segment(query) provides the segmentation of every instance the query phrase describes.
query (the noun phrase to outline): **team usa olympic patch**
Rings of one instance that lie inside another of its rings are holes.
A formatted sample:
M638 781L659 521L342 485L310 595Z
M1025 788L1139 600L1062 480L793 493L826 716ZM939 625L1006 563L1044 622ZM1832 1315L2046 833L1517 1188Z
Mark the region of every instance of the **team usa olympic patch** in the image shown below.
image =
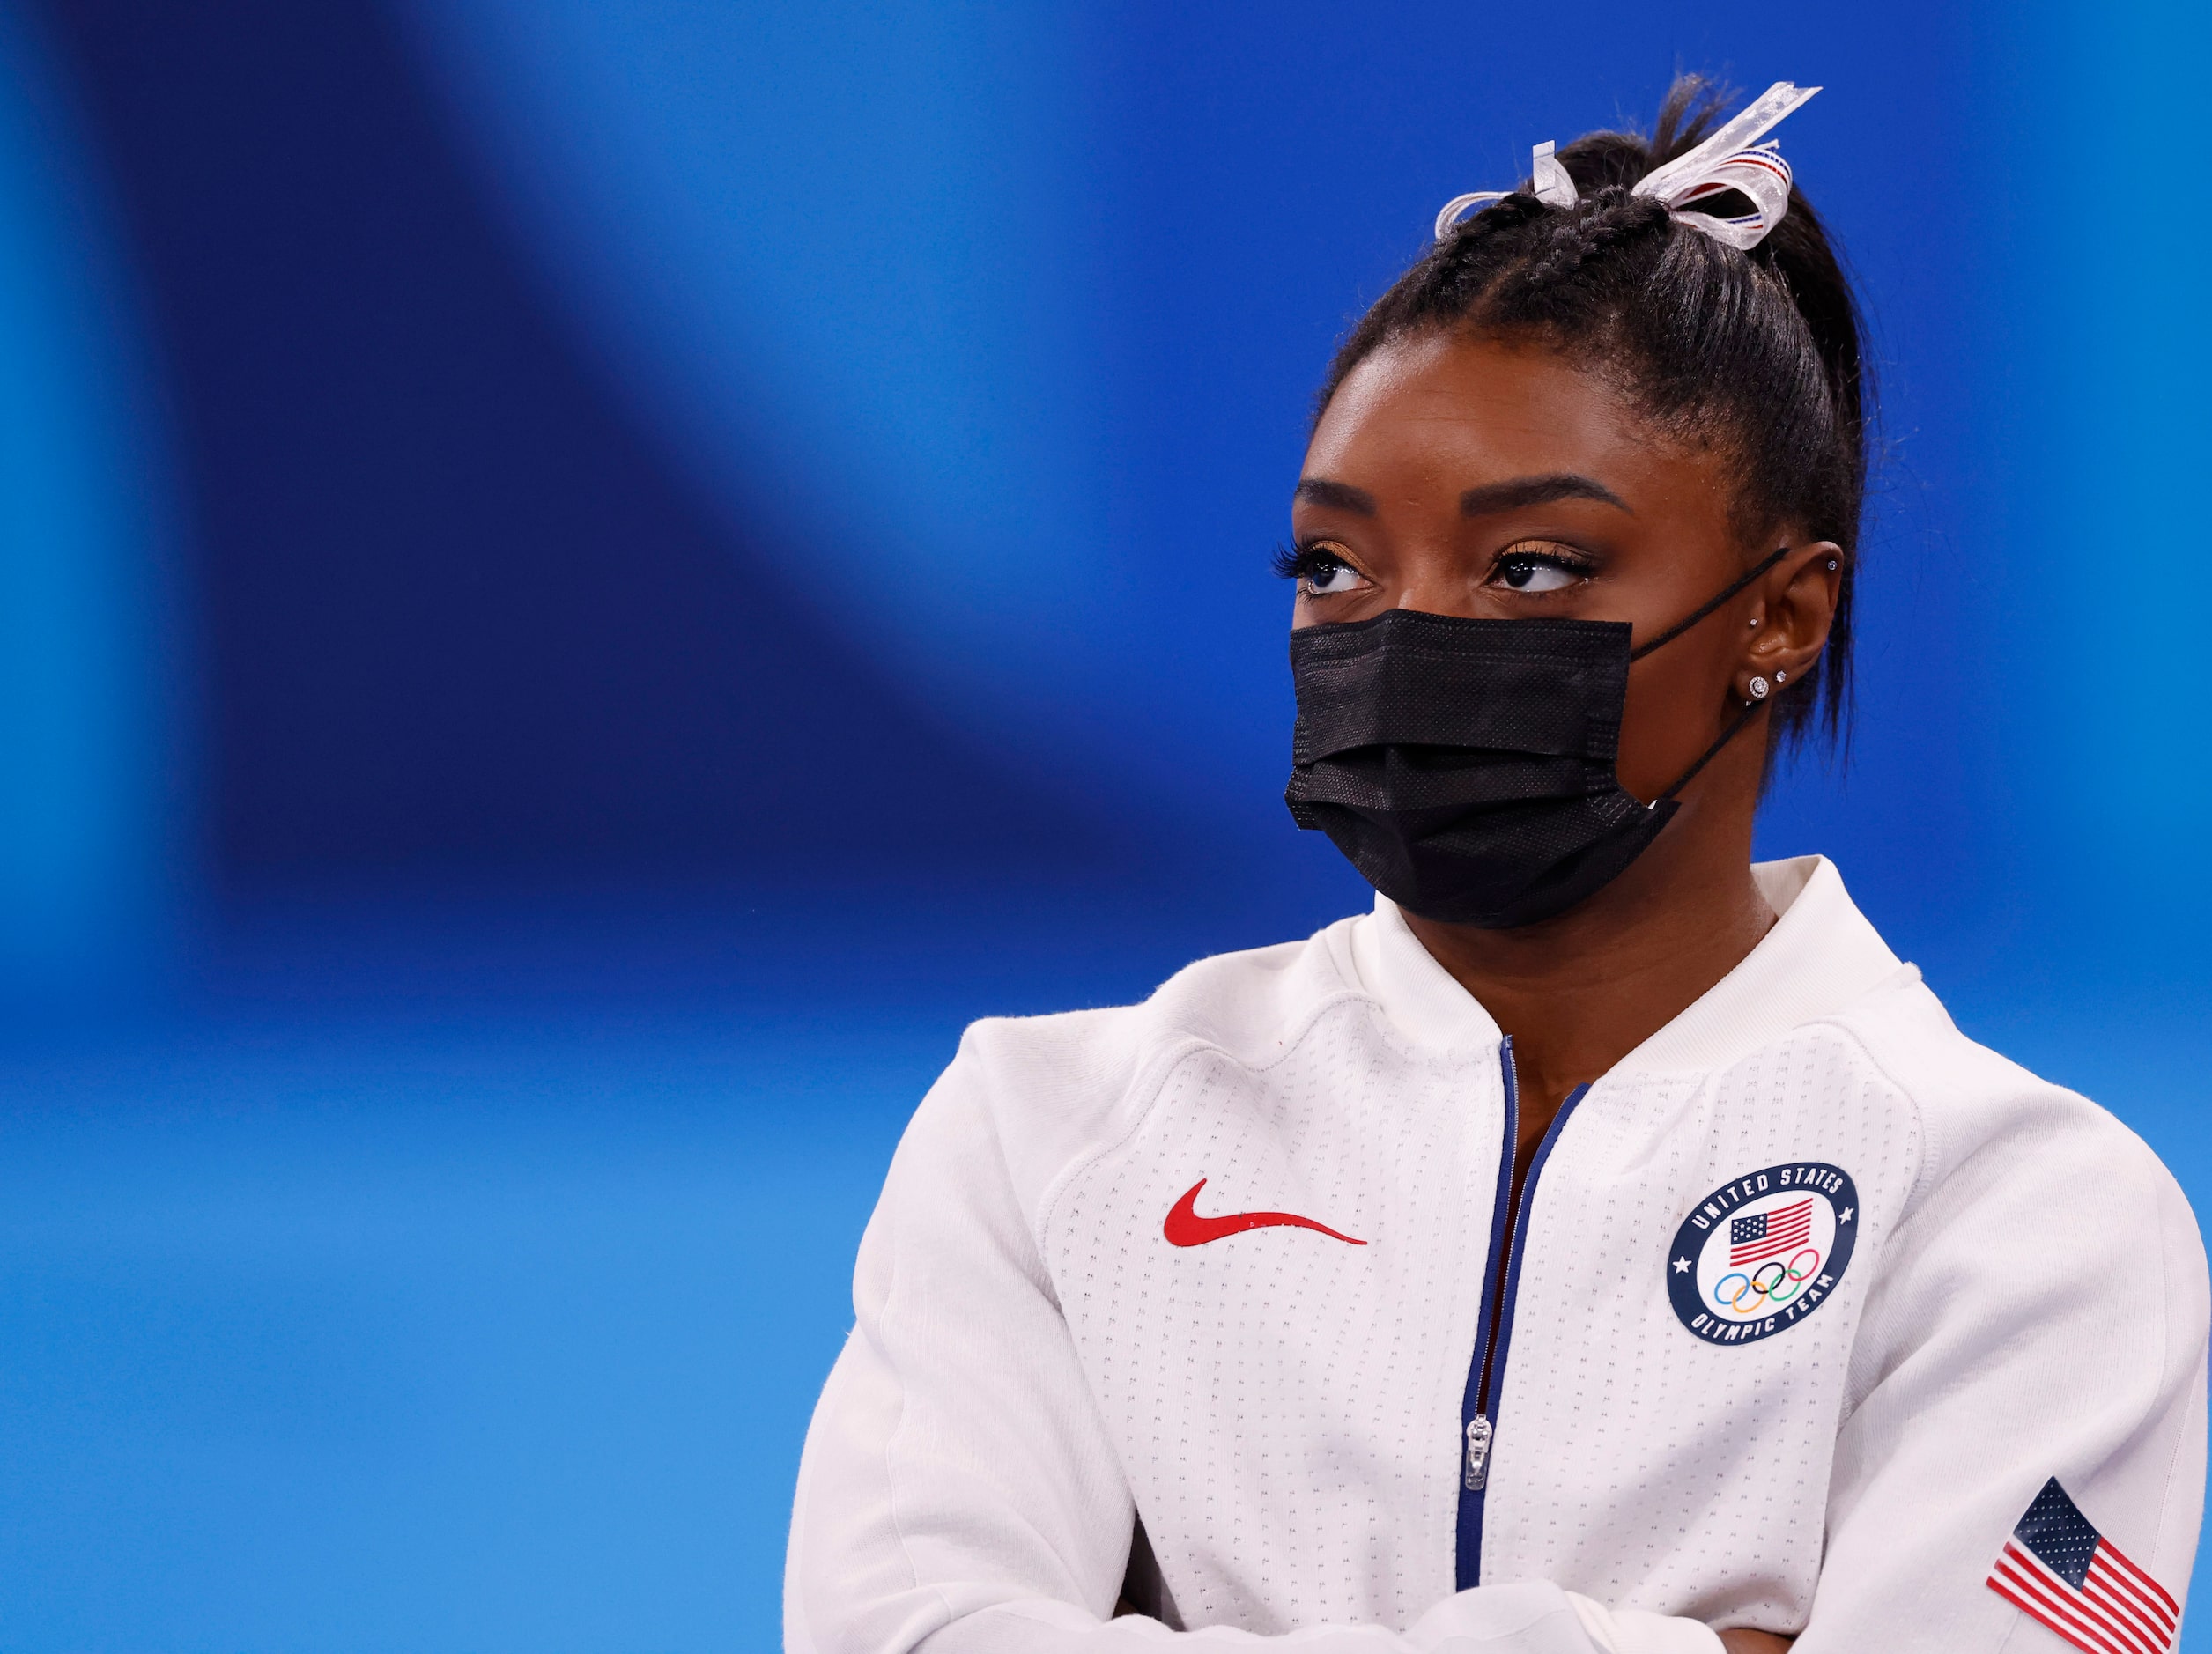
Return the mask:
M1860 1221L1856 1188L1850 1175L1831 1163L1805 1162L1773 1165L1726 1183L1698 1203L1676 1232L1666 1268L1670 1303L1684 1327L1709 1344L1738 1344L1756 1341L1787 1329L1807 1317L1831 1296L1851 1262Z

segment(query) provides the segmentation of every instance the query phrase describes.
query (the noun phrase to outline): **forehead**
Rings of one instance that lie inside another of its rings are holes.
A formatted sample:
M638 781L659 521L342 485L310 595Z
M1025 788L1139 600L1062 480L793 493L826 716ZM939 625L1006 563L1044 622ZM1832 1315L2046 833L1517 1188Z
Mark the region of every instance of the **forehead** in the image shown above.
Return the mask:
M1546 345L1437 329L1411 336L1379 348L1346 375L1316 426L1307 454L1306 473L1402 491L1430 481L1452 497L1491 479L1569 471L1594 477L1624 497L1689 488L1706 492L1721 481L1714 457L1668 439L1606 382Z

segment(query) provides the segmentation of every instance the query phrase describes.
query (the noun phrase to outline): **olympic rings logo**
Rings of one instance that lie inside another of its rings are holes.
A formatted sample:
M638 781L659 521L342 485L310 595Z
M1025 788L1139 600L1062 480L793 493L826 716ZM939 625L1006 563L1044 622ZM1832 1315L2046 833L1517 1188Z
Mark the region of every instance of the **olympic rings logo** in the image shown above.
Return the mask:
M1723 1276L1713 1288L1713 1297L1718 1305L1742 1316L1753 1316L1764 1309L1785 1304L1800 1294L1805 1282L1818 1270L1822 1255L1818 1250L1809 1246L1796 1252L1786 1265L1779 1258L1767 1260L1749 1274L1738 1270Z

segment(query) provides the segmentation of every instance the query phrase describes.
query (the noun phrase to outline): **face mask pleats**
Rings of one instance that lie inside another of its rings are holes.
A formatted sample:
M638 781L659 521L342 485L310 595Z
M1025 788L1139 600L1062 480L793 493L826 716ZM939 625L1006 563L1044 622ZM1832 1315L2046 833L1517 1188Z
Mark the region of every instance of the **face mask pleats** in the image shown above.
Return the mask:
M1436 920L1503 929L1536 923L1572 907L1621 874L1653 839L1677 808L1670 795L1647 806L1622 788L1615 770L1631 656L1631 627L1622 622L1474 619L1397 609L1363 622L1294 631L1290 649L1298 707L1286 802L1300 827L1323 831L1378 890L1410 912Z

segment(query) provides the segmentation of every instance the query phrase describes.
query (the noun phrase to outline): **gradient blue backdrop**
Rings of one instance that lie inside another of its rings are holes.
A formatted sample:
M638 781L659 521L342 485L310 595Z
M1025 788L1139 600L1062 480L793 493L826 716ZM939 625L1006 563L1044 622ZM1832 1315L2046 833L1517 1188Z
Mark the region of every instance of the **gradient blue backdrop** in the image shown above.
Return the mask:
M1973 1033L2112 1105L2210 1195L2207 1132L2206 558L2181 534L2207 433L2200 12L2173 5L1626 6L758 5L742 0L4 0L0 15L0 1646L13 1650L677 1650L773 1646L782 1520L807 1407L843 1333L850 1252L901 1121L970 1017L1132 998L1194 954L1298 934L1362 903L1358 882L1284 816L1285 593L1267 577L1312 385L1335 337L1417 249L1439 202L1515 177L1532 143L1648 114L1676 66L1825 85L1784 137L1864 281L1887 395L1851 764L1801 764L1763 824L1769 852L1822 849Z

